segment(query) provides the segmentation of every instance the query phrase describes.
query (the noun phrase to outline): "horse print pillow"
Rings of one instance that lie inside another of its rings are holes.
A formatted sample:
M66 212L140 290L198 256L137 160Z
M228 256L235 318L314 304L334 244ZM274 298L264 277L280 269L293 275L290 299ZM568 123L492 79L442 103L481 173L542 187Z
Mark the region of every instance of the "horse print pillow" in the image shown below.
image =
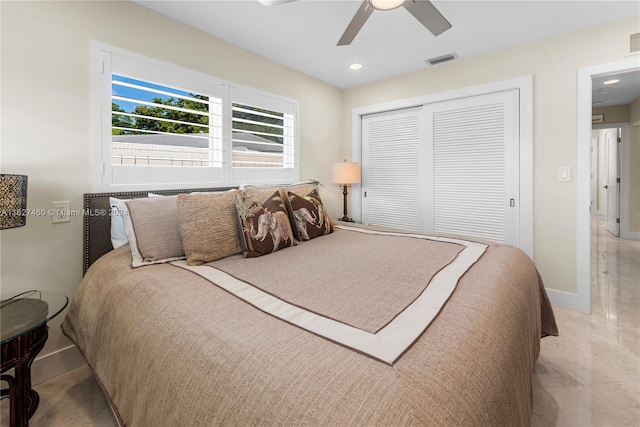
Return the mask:
M301 196L292 192L287 192L287 196L296 227L302 241L309 240L333 232L333 228L331 223L331 219L325 210L317 190L313 190L305 196Z
M235 202L242 236L243 252L245 258L262 256L290 246L294 245L292 230L287 213L286 203L282 198L281 193L277 190L262 203L247 200L240 194L236 195Z

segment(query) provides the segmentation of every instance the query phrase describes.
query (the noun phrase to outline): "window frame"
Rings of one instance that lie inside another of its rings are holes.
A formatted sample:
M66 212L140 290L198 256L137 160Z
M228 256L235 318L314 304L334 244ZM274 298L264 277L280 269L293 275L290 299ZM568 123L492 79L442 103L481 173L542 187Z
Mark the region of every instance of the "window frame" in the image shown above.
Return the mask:
M92 87L93 137L94 143L92 171L93 191L123 191L165 189L227 187L248 184L283 184L300 182L299 101L224 80L216 77L99 42L92 41ZM138 79L172 87L188 87L199 90L204 95L222 98L222 167L184 166L129 166L112 164L112 134L111 87L112 73L123 74L122 66L129 71L124 74ZM293 167L275 168L245 167L234 168L232 164L232 105L247 99L254 101L253 106L268 109L278 105L293 116ZM191 83L187 85L179 83L183 81ZM114 69L114 57L117 64ZM150 74L155 77L149 79Z

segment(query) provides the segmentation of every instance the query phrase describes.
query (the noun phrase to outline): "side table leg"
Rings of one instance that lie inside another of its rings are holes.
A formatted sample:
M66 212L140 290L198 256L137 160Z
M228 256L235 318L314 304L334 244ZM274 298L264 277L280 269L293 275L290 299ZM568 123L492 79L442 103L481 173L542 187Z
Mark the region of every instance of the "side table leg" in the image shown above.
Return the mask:
M16 382L14 377L7 375L2 375L0 379L8 383L8 388L2 390L2 396L9 395L10 405L10 425L13 426L17 425L16 420L16 414L17 414L14 402L16 399Z
M17 388L16 393L18 397L16 399L17 426L28 426L29 420L35 412L39 403L39 394L32 388L31 377L31 366L37 353L30 355L30 359L18 360L15 369L15 375Z
M10 427L28 427L30 418L35 412L39 403L39 396L37 392L31 388L32 384L31 379L31 366L37 354L42 350L48 337L48 326L45 324L24 335L17 338L13 344L15 347L15 357L13 360L14 376L2 375L2 380L8 381L9 387L8 393L10 400ZM3 354L5 354L5 350L3 346Z
M16 361L15 372L15 391L14 396L11 396L11 418L14 418L13 412L15 412L15 424L12 423L12 427L24 427L28 426L29 414L28 415L29 404L28 399L30 370L30 362L24 359L20 359Z

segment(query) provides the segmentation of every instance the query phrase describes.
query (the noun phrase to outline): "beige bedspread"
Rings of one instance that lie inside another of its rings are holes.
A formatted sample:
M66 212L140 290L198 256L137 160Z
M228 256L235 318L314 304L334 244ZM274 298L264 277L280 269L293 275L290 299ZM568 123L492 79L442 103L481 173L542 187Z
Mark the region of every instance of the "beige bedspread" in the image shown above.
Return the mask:
M260 309L194 273L169 264L132 269L127 245L106 255L92 266L73 300L62 328L81 350L123 423L130 426L296 425L528 425L531 417L531 375L539 350L540 336L557 333L553 313L536 270L528 257L516 248L491 244L459 281L445 306L392 364L307 330ZM246 259L237 256L211 263L217 270L299 307L371 335L381 331L428 289L429 281L457 260L465 249L461 245L404 237L378 236L337 229L335 233L260 258Z

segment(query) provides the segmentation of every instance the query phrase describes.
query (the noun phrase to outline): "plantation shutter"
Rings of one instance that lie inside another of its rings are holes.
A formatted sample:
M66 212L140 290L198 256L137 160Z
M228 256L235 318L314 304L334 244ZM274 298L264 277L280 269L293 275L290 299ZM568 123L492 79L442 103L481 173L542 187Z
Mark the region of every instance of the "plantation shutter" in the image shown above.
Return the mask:
M299 176L299 153L295 150L298 131L297 115L298 104L282 98L230 86L231 107L230 118L230 139L232 143L229 161L232 165L232 181L240 183L266 182L271 181L275 183L292 182Z
M173 68L157 65L120 54L101 51L101 63L103 70L101 83L102 97L107 103L102 106L103 123L112 123L109 127L103 126L102 140L110 142L102 146L103 174L101 178L104 185L126 185L137 184L160 185L216 183L223 182L223 147L222 107L223 86L217 82Z
M519 175L517 171L518 157L517 90L439 103L425 107L428 124L427 136L433 143L433 232L437 234L454 234L518 245Z
M378 225L403 228L409 230L418 231L424 228L424 213L425 194L423 190L424 170L424 134L422 122L422 107L370 115L363 117L363 156L362 219L365 224Z
M101 191L121 189L190 188L250 184L280 184L297 182L300 178L299 129L299 101L225 81L212 76L97 42L92 42L92 84L96 99L93 108L95 123L94 135L96 143L93 170L95 189Z

